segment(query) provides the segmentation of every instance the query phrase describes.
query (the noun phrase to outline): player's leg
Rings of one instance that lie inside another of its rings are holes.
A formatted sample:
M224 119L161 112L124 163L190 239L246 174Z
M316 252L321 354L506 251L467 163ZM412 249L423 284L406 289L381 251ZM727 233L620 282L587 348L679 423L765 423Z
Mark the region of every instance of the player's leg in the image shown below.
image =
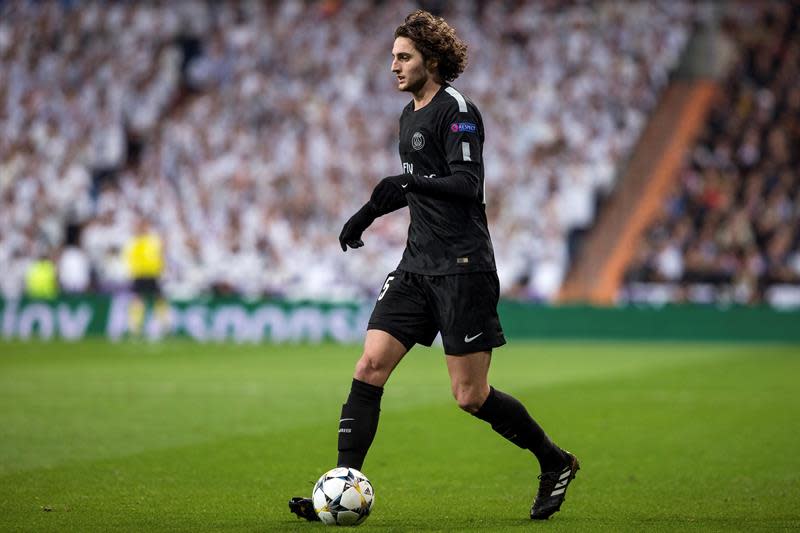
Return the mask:
M568 486L579 468L577 458L555 445L528 412L522 403L513 397L488 385L488 371L492 352L485 351L463 355L447 355L447 363L453 394L459 406L476 417L489 423L496 432L521 448L531 451L539 461L542 473L537 494L531 509L531 519L545 519L560 509Z
M363 352L356 365L350 392L341 412L338 435L338 466L350 467L360 470L377 431L383 387L394 369L408 350L404 344L385 331L371 328L367 332Z
M349 395L341 411L338 434L338 455L337 466L354 468L360 470L377 431L383 387L394 369L409 349L385 330L369 329L366 335L363 352L356 365ZM290 500L289 509L299 517L311 521L319 520L310 498L296 497Z
M442 336L453 393L459 406L466 411L489 423L495 431L522 448L530 450L538 459L543 472L551 471L561 466L567 459L560 449L553 444L542 429L531 417L523 405L513 397L489 386L488 375L492 350L506 343L497 312L499 296L499 283L495 272L483 272L428 279L430 290L437 295L437 313L442 324Z
M375 307L370 318L363 353L356 366L350 394L342 409L340 420L338 449L339 449L338 465L352 467L360 470L377 428L383 387L393 370L405 354L417 343L430 345L436 334L429 307L426 301L419 276L397 269L388 275L376 301Z
M436 331L431 332L430 314L417 276L401 270L396 270L388 275L378 296L368 324L368 329L363 352L356 365L350 393L341 413L338 437L338 466L352 467L360 470L377 429L383 387L391 373L402 358L417 342L430 344Z
M140 337L143 331L143 326L145 321L146 311L146 304L142 297L138 293L134 292L130 301L128 308L128 330L131 336L138 338Z
M363 352L356 365L350 392L341 412L338 436L338 466L352 467L360 470L376 433L384 385L403 356L417 343L430 346L436 335L430 312L420 286L419 276L398 270L387 276L369 321ZM290 511L307 520L319 520L310 499L298 497L289 502Z
M521 448L529 450L536 456L543 472L555 471L563 466L567 460L562 450L551 441L542 429L530 415L522 403L509 395L488 385L488 372L492 352L484 351L475 353L459 355L447 355L447 365L450 376L452 392L459 406L476 417L489 423L495 431Z
M485 402L490 392L490 387L488 383L488 374L491 358L491 351L484 351L475 353L455 356L447 355L446 360L448 371L450 376L452 393L459 407L466 412L473 414L477 412Z
M430 280L429 287L437 296L437 315L442 325L442 334L453 393L460 407L480 419L489 423L495 431L521 448L529 450L536 456L542 471L538 494L531 511L531 518L546 518L557 511L563 501L566 487L578 469L577 459L554 444L539 425L517 399L488 385L488 374L492 350L506 343L497 312L499 285L495 272L487 272L443 277Z

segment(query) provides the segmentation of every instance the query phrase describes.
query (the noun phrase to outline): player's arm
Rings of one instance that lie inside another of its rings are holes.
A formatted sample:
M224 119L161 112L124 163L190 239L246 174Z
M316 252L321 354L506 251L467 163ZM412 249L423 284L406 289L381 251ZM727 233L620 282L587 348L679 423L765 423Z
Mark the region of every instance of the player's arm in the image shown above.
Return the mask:
M384 178L373 191L372 200L377 205L390 204L404 198L406 193L410 192L447 199L475 200L480 198L481 190L480 181L474 170L467 165L457 167L452 175L444 176L430 177L406 174Z
M451 175L427 179L421 177L415 178L415 185L418 193L436 195L446 195L466 200L480 199L483 194L483 186L481 180L483 163L482 158L484 133L482 119L476 107L462 100L459 104L451 105L441 117L438 126L439 136Z
M363 242L361 238L364 231L379 217L399 209L408 205L404 195L397 195L379 204L374 202L372 198L357 211L345 224L339 236L339 241L343 251L346 251L348 246L354 249L363 246Z
M407 198L403 195L396 195L382 202L376 202L374 191L368 203L372 204L374 210L376 214L376 218L408 206Z

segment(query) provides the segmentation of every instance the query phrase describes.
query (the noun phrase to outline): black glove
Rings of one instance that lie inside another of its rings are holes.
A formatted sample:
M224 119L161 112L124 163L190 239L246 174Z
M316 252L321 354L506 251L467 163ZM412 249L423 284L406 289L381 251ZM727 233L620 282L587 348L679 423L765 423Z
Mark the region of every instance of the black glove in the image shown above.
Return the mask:
M413 176L408 174L400 174L402 175L390 176L382 179L373 191L370 200L377 208L383 210L397 205L402 202L407 192L412 188Z
M377 211L370 201L368 202L346 222L339 236L339 241L343 251L347 251L347 245L354 249L361 247L364 244L361 238L363 231L368 228L378 215Z

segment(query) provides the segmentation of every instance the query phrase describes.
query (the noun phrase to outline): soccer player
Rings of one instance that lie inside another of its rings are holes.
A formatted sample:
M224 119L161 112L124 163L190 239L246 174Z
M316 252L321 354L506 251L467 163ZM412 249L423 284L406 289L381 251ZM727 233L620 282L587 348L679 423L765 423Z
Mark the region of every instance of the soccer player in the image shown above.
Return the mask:
M377 430L383 388L396 365L416 343L429 346L440 331L453 393L459 408L486 422L503 437L535 455L541 467L539 487L530 512L531 519L546 519L558 510L579 467L578 458L554 444L517 399L489 385L488 376L492 350L506 343L497 312L499 285L485 211L483 150L484 130L481 115L474 103L449 84L466 68L467 48L446 21L420 9L410 14L395 32L391 67L399 89L413 96L400 117L399 149L403 173L380 180L367 203L346 222L338 239L343 251L363 247L362 234L377 217L408 206L411 219L406 248L398 268L387 276L370 318L362 356L357 362L349 396L342 408L338 438L338 465L360 470ZM310 521L318 519L308 498L292 498L289 510Z
M136 223L135 232L125 247L124 254L132 280L131 286L134 296L129 307L129 329L136 337L146 332L149 338L156 338L161 336L163 327L168 319L169 310L166 302L162 296L159 281L164 269L163 241L146 217L140 216ZM153 316L153 329L147 332L143 331L146 317L150 312Z

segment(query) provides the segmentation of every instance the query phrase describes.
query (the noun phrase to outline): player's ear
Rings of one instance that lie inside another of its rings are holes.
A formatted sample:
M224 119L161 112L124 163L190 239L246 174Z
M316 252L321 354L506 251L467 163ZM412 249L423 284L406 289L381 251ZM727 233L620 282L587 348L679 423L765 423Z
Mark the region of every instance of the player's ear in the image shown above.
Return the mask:
M438 60L434 58L431 58L426 61L426 67L429 72L439 73L438 72Z

